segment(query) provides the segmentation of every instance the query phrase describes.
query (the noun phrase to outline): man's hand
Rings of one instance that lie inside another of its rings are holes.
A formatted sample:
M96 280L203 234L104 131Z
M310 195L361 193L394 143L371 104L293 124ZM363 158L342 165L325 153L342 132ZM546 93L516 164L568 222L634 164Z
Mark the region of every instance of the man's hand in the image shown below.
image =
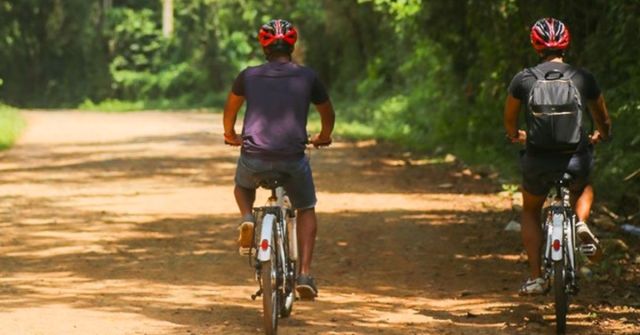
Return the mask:
M604 138L601 133L597 130L595 130L593 134L589 136L589 139L590 143L594 145L599 143L604 140Z
M242 144L242 137L234 132L234 133L229 134L225 133L224 136L224 140L225 144L233 146L241 146Z
M509 137L509 138L513 144L514 143L525 144L527 136L526 131L522 130L518 130L517 136L513 137Z
M328 136L324 136L321 134L317 134L313 136L312 136L310 140L310 143L314 145L315 148L328 146L332 143L332 139L330 135Z

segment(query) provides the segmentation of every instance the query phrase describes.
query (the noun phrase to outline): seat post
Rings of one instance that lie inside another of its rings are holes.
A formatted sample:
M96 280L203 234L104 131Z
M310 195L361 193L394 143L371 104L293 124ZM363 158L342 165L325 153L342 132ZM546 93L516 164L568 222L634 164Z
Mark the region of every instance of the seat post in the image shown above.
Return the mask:
M562 192L563 182L561 181L557 181L555 185L556 192L555 199L558 200L562 200Z

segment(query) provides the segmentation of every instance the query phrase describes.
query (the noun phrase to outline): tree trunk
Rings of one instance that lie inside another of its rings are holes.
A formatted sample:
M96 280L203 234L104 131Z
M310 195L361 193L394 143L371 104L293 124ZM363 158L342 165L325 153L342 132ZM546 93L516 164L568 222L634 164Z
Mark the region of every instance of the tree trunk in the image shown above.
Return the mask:
M174 25L173 22L173 0L163 0L163 21L162 28L164 37L170 37L173 32Z

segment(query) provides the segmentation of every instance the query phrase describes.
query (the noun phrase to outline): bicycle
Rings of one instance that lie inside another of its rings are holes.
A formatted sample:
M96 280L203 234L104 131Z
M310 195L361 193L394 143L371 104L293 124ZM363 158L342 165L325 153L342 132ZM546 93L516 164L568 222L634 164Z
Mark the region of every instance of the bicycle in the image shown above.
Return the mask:
M259 224L254 231L254 247L255 253L249 251L249 259L255 261L254 266L259 287L258 291L250 296L253 300L262 295L263 305L263 318L265 335L277 335L278 319L288 317L291 313L295 299L296 262L298 258L295 211L291 205L282 186L289 179L289 174L273 171L257 173L254 177L259 187L270 190L271 194L265 206L253 208L253 214Z
M577 248L576 241L576 216L571 206L568 186L574 178L568 173L563 173L560 178L553 178L554 187L549 193L548 199L550 203L546 210L546 219L543 225L543 235L545 239L543 253L543 263L544 279L548 282L553 279L552 283L555 303L556 329L556 334L564 334L566 330L566 321L569 305L569 296L578 294L578 262L576 250L586 257L595 255L597 248L594 244L582 244Z

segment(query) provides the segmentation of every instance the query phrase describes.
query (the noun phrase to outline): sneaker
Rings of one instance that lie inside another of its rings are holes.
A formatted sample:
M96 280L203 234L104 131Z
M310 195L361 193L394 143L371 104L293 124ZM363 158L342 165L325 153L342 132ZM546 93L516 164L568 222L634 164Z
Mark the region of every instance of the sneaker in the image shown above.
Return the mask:
M530 296L541 295L547 293L549 289L549 286L546 280L540 277L533 279L527 279L525 283L521 287L519 291L519 295L524 296Z
M575 228L576 228L576 232L582 242L582 243L589 244L593 244L598 245L599 241L591 231L585 222L581 221L580 221L576 223Z
M299 275L296 282L296 291L300 299L304 301L313 301L318 295L318 291L314 282L313 276L305 275Z
M600 259L602 255L602 250L599 244L599 241L591 231L585 222L580 221L576 223L575 229L576 227L576 232L582 243L583 244L590 244L595 245L596 249L592 256L588 256L590 261L594 262Z
M239 251L240 255L247 255L250 253L250 249L253 247L254 231L254 222L246 220L240 224L239 228L239 239L238 237Z

